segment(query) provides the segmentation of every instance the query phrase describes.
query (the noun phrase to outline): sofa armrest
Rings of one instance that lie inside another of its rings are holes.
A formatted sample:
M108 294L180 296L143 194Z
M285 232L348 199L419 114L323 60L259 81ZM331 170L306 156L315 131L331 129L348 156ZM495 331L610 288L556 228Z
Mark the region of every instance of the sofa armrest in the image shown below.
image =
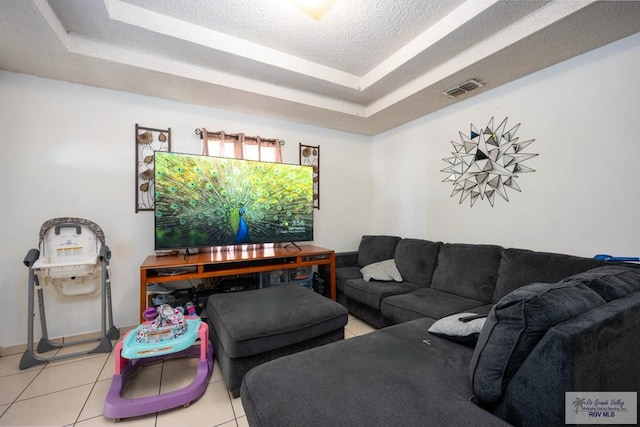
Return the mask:
M640 291L618 299L551 328L530 354L506 387L504 397L492 411L513 424L524 426L559 425L565 423L565 391L598 391L637 391L640 383L640 352L637 346L637 337L640 333Z
M350 252L346 252L336 253L336 268L349 267L358 267L358 251L352 251Z
M358 267L358 251L348 252L336 253L336 268L353 267ZM318 268L319 275L328 283L330 280L330 266L325 264L326 265L320 265Z
M357 250L352 252L348 252L336 253L336 269L348 267L358 267L358 254ZM328 297L330 293L330 288L328 285L331 280L331 276L330 265L326 264L318 265L318 272L319 276L323 279L325 284L327 284L324 289L324 295Z

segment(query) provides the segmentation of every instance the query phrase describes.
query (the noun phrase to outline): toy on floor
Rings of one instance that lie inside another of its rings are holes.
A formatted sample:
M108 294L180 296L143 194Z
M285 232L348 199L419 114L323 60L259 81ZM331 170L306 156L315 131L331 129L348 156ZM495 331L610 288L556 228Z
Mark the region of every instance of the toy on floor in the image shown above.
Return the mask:
M184 315L184 311L182 307L172 308L170 305L166 304L161 306L156 311L156 317L149 322L145 322L136 329L137 333L135 339L135 343L140 344L155 344L167 341L176 340L184 335L187 331L187 324ZM131 342L129 349L133 346Z
M115 372L105 401L104 416L116 420L149 414L181 406L187 406L201 396L205 391L212 373L213 363L213 351L208 339L208 325L195 315L185 316L181 307L175 309L167 304L154 309L148 308L143 315L147 320L129 333L115 346ZM199 357L196 374L193 382L181 389L153 396L127 399L122 396L126 384L139 368L164 360L179 357Z

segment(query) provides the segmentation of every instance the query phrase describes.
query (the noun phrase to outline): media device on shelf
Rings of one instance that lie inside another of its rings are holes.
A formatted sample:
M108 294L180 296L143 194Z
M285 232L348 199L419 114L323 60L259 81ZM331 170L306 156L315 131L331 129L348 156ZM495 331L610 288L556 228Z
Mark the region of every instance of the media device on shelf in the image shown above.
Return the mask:
M309 166L265 162L157 151L155 155L155 250L164 250L254 244L311 241L313 237L313 169Z

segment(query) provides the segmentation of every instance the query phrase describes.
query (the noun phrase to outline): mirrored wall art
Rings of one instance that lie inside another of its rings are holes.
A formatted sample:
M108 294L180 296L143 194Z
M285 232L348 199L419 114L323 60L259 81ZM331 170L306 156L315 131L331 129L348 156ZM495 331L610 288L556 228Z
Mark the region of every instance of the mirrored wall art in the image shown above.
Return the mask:
M538 155L522 151L536 140L532 139L520 142L516 135L521 123L507 130L507 117L495 128L493 116L485 128L478 130L471 123L469 136L460 131L460 142L451 141L454 148L453 157L443 159L449 166L441 170L448 175L443 181L452 183L453 189L451 196L460 195L459 204L468 199L472 207L478 199L486 199L493 207L496 194L508 202L507 188L521 192L516 180L520 173L535 172L522 163Z

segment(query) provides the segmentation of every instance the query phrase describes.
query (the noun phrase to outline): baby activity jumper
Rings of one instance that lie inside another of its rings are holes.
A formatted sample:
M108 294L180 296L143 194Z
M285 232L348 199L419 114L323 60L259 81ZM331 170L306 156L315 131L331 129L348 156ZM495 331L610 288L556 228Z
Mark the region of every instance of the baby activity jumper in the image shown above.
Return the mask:
M187 406L201 396L206 389L212 373L213 363L213 351L208 339L208 326L196 314L184 313L182 307L174 308L167 304L156 308L149 308L144 313L146 321L130 332L115 346L115 372L105 401L104 416L116 420L149 414L181 406ZM199 357L195 378L190 384L180 389L156 395L129 399L123 397L124 388L131 377L142 367L168 359L181 357Z

